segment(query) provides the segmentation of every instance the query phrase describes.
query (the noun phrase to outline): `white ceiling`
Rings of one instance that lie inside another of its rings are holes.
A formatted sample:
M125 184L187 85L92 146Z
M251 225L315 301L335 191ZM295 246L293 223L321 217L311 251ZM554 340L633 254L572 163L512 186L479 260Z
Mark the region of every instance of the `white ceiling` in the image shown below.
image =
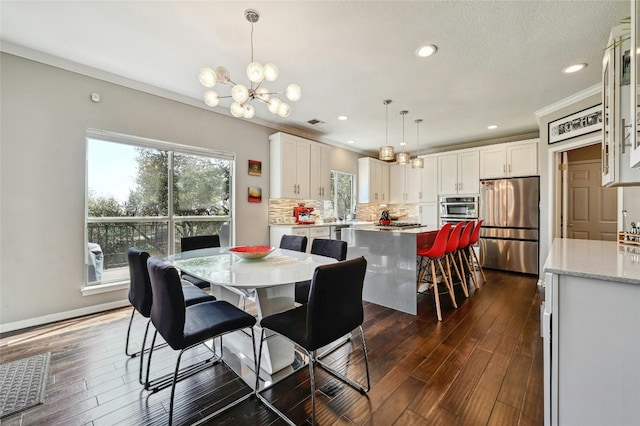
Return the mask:
M601 62L610 29L630 14L628 1L198 1L0 1L2 50L20 49L41 52L193 98L200 104L205 89L198 83L198 70L204 66L226 65L236 83L248 84L244 70L250 58L250 24L244 19L244 9L254 8L262 15L254 27L254 60L277 63L281 76L267 87L281 91L292 81L301 85L303 98L292 104L292 113L286 120L273 115L262 105L256 105L256 122L271 122L275 128L297 128L308 134L318 133L321 140L340 144L354 139L353 150L374 150L385 143L385 98L394 100L389 107L388 141L398 149L402 136L402 120L399 110L408 110L405 120L407 150L415 152L417 144L415 118L425 119L420 129L420 152L442 149L446 146L537 132L536 111L599 83L601 76ZM422 44L437 44L439 52L430 58L419 59L414 52ZM589 64L585 71L571 75L561 74L562 68L581 61ZM306 123L311 118L326 122L315 127ZM499 124L498 130L487 130L488 124ZM338 115L350 116L348 121L338 121ZM228 109L214 109L227 114Z

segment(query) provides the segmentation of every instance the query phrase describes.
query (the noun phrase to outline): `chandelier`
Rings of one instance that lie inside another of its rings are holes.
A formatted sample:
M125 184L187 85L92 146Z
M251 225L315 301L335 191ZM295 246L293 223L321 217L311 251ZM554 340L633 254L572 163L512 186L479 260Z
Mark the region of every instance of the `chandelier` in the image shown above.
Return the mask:
M424 168L424 159L420 157L416 153L416 157L412 160L411 161L411 167L415 169L420 169ZM418 152L419 154L419 129L420 123L424 120L420 119L417 119L413 121L417 124L417 135L416 144Z
M207 88L211 88L218 84L229 86L231 90L229 96L220 96L215 90L207 90L204 95L204 102L211 107L217 106L222 98L231 98L235 101L230 105L230 112L234 117L253 118L255 114L255 107L250 103L254 100L266 104L269 111L283 118L289 117L291 110L290 105L275 96L284 93L287 99L294 102L301 98L301 88L296 84L289 84L284 92L274 92L262 85L264 81L273 82L278 78L279 68L273 63L262 64L254 61L253 42L253 24L259 21L259 12L248 8L244 13L245 18L251 23L251 61L246 69L247 78L251 81L249 86L236 83L231 80L229 72L225 67L219 66L214 69L207 67L200 69L199 76L200 83Z
M383 103L385 106L386 113L385 140L385 146L379 148L379 159L383 161L394 161L395 158L393 146L388 146L388 105L393 101L388 99L383 101Z
M406 145L405 138L405 128L404 123L405 115L410 111L404 110L399 112L402 116L402 123L403 121L402 130L402 140L400 144L403 148L403 152L397 154L396 159L397 164L402 165L408 165L411 159L409 153L404 153L404 146Z

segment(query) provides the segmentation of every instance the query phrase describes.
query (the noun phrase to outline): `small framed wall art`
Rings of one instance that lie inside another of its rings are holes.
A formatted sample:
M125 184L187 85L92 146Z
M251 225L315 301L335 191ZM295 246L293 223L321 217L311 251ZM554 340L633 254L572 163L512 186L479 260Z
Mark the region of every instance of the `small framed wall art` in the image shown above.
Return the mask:
M602 109L602 104L600 104L548 123L548 143L551 144L564 140L601 130L603 122Z
M248 174L250 175L257 176L261 176L261 161L253 160L248 160Z
M249 187L248 190L248 202L253 203L261 203L262 199L262 189L258 187Z

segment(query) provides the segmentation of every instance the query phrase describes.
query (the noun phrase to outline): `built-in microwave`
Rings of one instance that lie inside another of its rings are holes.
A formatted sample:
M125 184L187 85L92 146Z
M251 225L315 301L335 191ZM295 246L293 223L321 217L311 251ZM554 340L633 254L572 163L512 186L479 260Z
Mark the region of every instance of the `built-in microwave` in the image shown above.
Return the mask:
M478 218L478 196L468 196L460 197L451 196L447 197L441 197L440 202L440 223L454 223L462 221L474 220Z

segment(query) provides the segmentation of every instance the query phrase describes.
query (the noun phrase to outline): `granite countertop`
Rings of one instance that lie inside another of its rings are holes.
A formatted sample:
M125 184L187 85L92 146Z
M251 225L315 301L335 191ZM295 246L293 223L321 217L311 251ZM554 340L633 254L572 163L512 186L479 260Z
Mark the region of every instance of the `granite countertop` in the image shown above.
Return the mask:
M343 227L356 226L369 225L373 222L359 221L342 221L340 222L329 222L310 224L283 223L269 224L270 227L280 227L291 228L289 227L304 228L318 227L337 226Z
M384 232L400 233L413 234L417 234L434 231L436 230L431 228L427 226L422 226L414 228L379 228L369 222L369 226L360 226L356 228L359 231Z
M616 242L556 238L553 243L544 266L544 271L563 275L567 275L636 284L640 284L640 250L636 247L620 245Z

